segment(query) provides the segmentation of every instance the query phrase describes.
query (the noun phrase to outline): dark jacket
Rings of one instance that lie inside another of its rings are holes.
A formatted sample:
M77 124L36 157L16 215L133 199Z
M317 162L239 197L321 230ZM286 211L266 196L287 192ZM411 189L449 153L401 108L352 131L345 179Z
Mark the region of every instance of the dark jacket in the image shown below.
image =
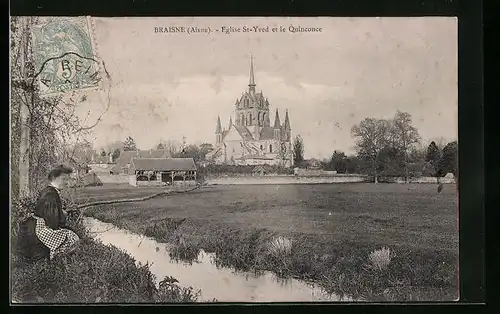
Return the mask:
M62 210L62 203L58 192L53 186L49 186L40 192L39 198L37 200L36 206L34 214L39 217L44 219L47 226L50 228L55 230L63 227L69 229L66 225L66 218L64 213ZM25 222L21 223L19 233L17 247L18 252L30 261L35 261L40 259L49 257L50 251L38 238L35 233L36 221L34 218L28 218Z
M65 226L66 222L66 217L62 209L62 204L61 199L57 190L53 186L49 186L41 191L38 199L36 204L35 215L39 217L44 219L47 226L52 229L56 230Z

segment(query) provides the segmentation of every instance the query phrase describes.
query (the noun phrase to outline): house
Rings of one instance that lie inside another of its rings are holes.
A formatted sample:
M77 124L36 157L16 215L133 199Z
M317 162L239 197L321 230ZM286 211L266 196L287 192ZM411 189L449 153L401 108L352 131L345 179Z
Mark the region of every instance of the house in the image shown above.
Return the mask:
M169 152L164 149L152 149L150 150L144 150L124 151L120 153L120 155L116 161L116 163L111 169L111 174L128 174L128 170L130 166L131 160L133 157L140 158L166 158L171 157Z
M193 158L144 158L132 157L128 171L129 177L129 184L133 186L150 185L172 185L180 183L185 184L192 185L196 184L197 168Z
M100 173L109 173L111 169L115 163L113 159L113 157L111 153L110 153L106 156L92 156L91 162L88 164L88 168L89 166L91 172L99 174Z

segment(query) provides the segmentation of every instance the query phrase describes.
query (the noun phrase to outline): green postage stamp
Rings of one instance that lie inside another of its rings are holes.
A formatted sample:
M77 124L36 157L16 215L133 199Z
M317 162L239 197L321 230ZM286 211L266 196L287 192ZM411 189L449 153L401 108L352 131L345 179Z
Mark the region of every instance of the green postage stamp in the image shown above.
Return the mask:
M90 17L79 16L81 17L40 17L38 23L32 27L33 52L35 61L35 75L40 87L40 96L55 96L83 89L94 88L99 88L101 80L100 70L100 63L97 56Z

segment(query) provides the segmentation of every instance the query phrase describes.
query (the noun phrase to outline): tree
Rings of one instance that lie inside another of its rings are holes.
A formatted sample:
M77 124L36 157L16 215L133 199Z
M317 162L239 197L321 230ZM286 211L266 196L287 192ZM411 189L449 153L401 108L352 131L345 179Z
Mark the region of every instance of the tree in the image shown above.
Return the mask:
M380 152L388 145L389 141L390 128L391 128L389 121L382 119L366 118L359 123L359 124L352 127L351 131L351 135L356 138L356 149L360 158L365 160L370 163L371 172L374 177L374 182L378 184L378 171Z
M207 152L207 153L213 150L213 144L209 143L204 143L200 144L200 149L202 149L202 150Z
M412 118L410 114L405 112L402 112L398 110L395 116L391 122L390 135L390 142L391 146L400 152L404 160L403 166L404 170L405 181L407 184L409 175L408 172L408 155L411 149L414 145L420 141L420 136L417 129L412 125Z
M124 142L124 151L135 151L137 150L135 141L134 140L132 137L128 136Z
M281 142L278 153L278 158L280 161L280 167L282 167L282 168L286 166L289 159L290 153L286 142L282 143Z
M439 188L438 186L438 192L440 192L442 188L442 185L439 179L449 173L454 174L455 182L458 189L459 176L458 163L458 141L454 141L449 143L443 148L442 153L436 164L437 166L436 172L436 176L438 179Z
M184 158L193 158L195 162L198 162L204 160L206 152L199 147L195 145L187 145L187 146L173 155L173 157Z
M429 163L434 169L435 172L437 173L438 166L438 162L441 157L442 153L435 142L433 140L429 145L427 149L427 152L425 157L425 161ZM437 175L435 176L438 177Z
M338 172L339 173L346 173L347 169L348 159L344 152L335 150L330 159L326 165L326 170L334 170Z
M359 172L359 162L360 164L358 157L353 155L351 155L346 158L346 173L355 173Z
M103 157L107 156L106 152L103 150L102 150L100 154L101 157Z
M168 155L174 157L172 156L176 155L183 150L182 149L181 144L175 141L171 140L159 140L158 144L156 146L157 149L161 149L167 151Z
M296 167L300 165L304 160L304 145L302 137L300 135L296 135L293 142L293 156L294 166Z

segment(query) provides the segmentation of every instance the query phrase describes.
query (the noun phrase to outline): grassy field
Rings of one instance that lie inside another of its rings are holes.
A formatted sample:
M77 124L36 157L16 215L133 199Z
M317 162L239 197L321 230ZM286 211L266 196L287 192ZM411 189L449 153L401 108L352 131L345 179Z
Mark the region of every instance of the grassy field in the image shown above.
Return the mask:
M443 193L437 194L435 185L421 184L333 184L329 185L252 185L207 187L190 193L157 198L144 202L97 206L86 210L87 215L151 237L178 245L177 253L182 258L194 257L199 249L217 253L217 261L220 265L242 270L270 270L278 274L316 282L333 292L371 300L450 300L458 298L458 198L454 185L446 186ZM147 195L156 191L145 188L103 186L85 189L79 192L80 199L123 198ZM370 253L383 247L389 248L388 265L376 261L376 256L370 257ZM292 240L289 248L273 248L269 245L277 235Z

